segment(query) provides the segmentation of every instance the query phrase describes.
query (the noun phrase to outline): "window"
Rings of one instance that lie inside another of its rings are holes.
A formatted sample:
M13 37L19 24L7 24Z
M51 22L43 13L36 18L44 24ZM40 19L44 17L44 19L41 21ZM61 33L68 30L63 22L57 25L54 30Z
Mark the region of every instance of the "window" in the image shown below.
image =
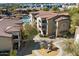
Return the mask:
M36 20L36 17L33 18Z
M40 24L39 27L40 28L41 28Z
M43 24L42 28L46 28L45 24L44 26Z
M18 49L18 43L13 43L13 49Z
M40 33L41 33L40 29L39 32Z
M44 29L43 34L46 35L46 31Z
M46 19L45 19L41 21L43 22L41 23L47 23Z
M25 9L27 6L24 6Z
M13 35L12 39L13 38L14 39L18 39L18 35Z
M41 20L38 21L41 22Z

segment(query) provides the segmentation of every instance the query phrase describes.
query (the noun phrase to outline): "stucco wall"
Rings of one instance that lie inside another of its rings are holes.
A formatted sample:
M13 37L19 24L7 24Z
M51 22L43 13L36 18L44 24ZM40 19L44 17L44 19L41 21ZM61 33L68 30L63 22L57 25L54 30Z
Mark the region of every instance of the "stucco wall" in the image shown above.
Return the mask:
M0 37L0 51L7 50L11 50L12 48L12 39L8 37Z
M58 21L58 35L61 35L60 31L61 32L70 30L69 29L70 24L69 20L60 20L62 21Z
M33 18L32 14L29 14L30 18L30 24L32 24L32 18L33 20L32 16Z
M69 30L69 20L61 20L63 21L59 21L58 24L58 30L60 31L64 31Z
M29 14L30 18L30 22L31 26L36 26L36 19L34 17L36 16L32 14Z
M41 18L39 16L37 19L37 30L42 32L41 33L39 33L43 35L42 29L38 26L40 25L41 27L42 24L41 21L42 23ZM40 20L41 22L39 22Z
M48 20L48 35L51 35L56 32L56 25L54 20L53 19L49 19L51 20Z

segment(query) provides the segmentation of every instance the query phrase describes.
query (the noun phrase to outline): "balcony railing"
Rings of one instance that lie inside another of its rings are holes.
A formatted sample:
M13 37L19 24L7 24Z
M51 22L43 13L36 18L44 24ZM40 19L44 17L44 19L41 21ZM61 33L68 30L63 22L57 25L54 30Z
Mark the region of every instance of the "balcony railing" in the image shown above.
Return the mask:
M45 26L44 24L42 27L42 30L46 30L47 28L46 24Z

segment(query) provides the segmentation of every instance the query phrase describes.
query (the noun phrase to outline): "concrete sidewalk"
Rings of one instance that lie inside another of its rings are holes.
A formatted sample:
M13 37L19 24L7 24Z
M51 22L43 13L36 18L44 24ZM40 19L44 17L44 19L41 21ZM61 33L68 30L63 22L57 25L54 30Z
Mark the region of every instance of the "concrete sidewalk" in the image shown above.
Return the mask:
M56 41L58 42L54 42L54 45L59 48L59 53L55 56L63 56L64 54L62 49L60 45L61 42L64 42L62 41ZM37 56L44 56L42 55L37 51L39 50L33 50L33 53Z
M54 42L54 45L59 48L59 52L57 56L62 56L63 55L63 51L61 46L60 45L60 44L62 41L58 42Z

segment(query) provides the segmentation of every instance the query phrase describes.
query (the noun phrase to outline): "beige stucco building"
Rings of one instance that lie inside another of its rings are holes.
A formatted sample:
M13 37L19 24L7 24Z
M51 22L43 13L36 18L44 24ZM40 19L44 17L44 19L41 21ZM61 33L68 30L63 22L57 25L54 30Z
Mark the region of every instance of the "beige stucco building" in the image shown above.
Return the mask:
M21 35L22 21L14 17L14 19L12 15L12 17L8 18L10 17L2 17L0 20L0 51L8 51L13 50L17 45L17 48L20 48Z
M32 15L35 13L36 13L35 17L37 28L38 31L40 35L46 36L57 35L55 36L60 36L64 33L62 32L65 32L69 30L70 21L69 14L67 13L57 13L46 11L39 11L37 12L32 12L31 16L34 17ZM34 18L31 18L31 21L33 19L34 21ZM33 24L32 21L31 24Z
M12 44L12 40L11 39L13 38L7 37L0 37L0 51L3 51L8 50L6 51L11 50L12 50L13 45Z

